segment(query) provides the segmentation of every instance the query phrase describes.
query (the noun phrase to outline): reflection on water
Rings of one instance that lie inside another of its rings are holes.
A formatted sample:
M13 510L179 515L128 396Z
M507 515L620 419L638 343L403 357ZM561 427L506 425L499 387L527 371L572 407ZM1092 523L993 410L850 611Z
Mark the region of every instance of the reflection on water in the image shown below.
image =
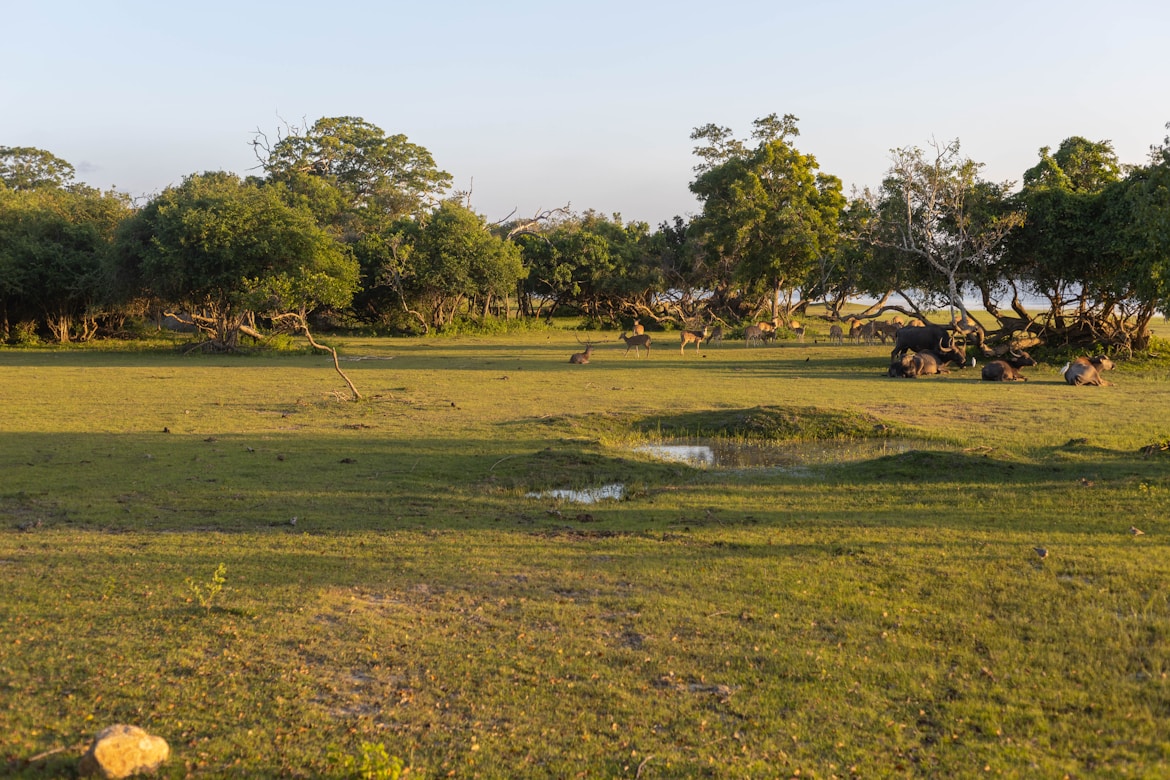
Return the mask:
M635 448L635 452L644 453L661 460L684 463L701 468L727 468L732 469L770 467L790 468L813 465L823 465L869 459L886 455L902 453L922 446L921 442L905 439L882 438L855 440L826 440L810 442L788 442L781 444L766 444L711 440L700 443L662 443L642 445Z
M624 498L625 492L625 485L618 483L597 487L578 490L566 489L557 489L538 492L531 492L525 495L529 498L550 498L574 503L591 504L604 500L620 500Z
M911 439L882 438L855 440L830 440L765 444L714 440L692 440L685 443L665 442L638 446L633 450L664 461L682 463L700 468L723 469L779 468L794 476L810 476L814 473L807 467L846 463L902 453L927 446L925 442ZM624 500L625 484L615 483L593 488L575 489L556 489L527 493L526 498L551 499L572 503L593 504L607 500Z

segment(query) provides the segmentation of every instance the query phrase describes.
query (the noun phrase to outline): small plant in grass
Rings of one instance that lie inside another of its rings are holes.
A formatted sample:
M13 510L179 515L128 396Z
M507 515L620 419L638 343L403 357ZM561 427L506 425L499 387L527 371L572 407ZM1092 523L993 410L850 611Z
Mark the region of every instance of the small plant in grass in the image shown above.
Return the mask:
M399 780L403 772L403 762L396 756L390 756L382 743L360 742L357 755L344 754L338 747L331 747L329 751L330 761L341 769L344 777L365 780Z
M105 601L110 599L114 596L118 589L118 583L117 578L113 576L108 576L104 583L100 600Z
M195 582L190 576L186 580L186 584L195 601L209 613L216 599L221 592L226 581L226 565L221 562L214 571L210 580L202 584Z

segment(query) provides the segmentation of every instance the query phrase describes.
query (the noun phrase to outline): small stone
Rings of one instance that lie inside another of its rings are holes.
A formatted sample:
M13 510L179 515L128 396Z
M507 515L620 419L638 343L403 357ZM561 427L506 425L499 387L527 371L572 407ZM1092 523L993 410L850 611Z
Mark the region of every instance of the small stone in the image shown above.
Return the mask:
M97 734L89 748L81 759L79 769L81 776L94 776L115 780L138 774L155 772L169 757L170 749L166 741L160 737L153 736L135 726L119 724L107 727Z

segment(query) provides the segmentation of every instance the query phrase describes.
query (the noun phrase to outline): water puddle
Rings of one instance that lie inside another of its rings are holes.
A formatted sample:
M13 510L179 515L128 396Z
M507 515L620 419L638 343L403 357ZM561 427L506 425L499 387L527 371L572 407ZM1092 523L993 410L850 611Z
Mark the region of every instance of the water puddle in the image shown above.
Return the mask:
M813 476L812 466L840 465L929 447L927 442L910 439L881 438L853 440L828 440L809 442L791 442L767 444L714 440L667 441L637 446L633 451L664 461L684 464L703 469L740 469L763 468L780 469L794 476ZM592 488L574 489L556 489L526 493L527 498L546 499L579 504L594 504L608 500L621 501L626 497L625 484L615 483Z
M569 489L557 489L527 493L526 497L530 498L553 499L572 503L593 504L605 500L622 500L625 495L625 484L616 483L594 488L589 488L577 490Z
M906 439L883 438L855 440L828 440L809 442L791 442L780 444L764 444L714 440L679 442L666 442L637 446L633 450L665 461L682 463L701 468L741 469L748 468L776 468L797 469L808 466L838 464L903 453L924 446L923 442Z

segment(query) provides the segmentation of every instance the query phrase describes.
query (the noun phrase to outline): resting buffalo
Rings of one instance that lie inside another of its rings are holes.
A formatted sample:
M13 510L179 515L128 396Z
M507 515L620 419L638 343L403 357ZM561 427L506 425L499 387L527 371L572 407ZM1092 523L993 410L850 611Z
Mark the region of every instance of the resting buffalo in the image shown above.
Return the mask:
M1112 386L1112 382L1105 381L1100 375L1099 371L1112 370L1115 366L1114 362L1105 355L1090 358L1078 357L1065 366L1061 372L1064 376L1066 382L1072 385Z
M1017 369L1025 367L1038 365L1037 363L1026 351L1020 350L1018 351L1013 349L998 359Z
M990 362L982 368L982 379L989 381L1028 381L1021 373L1018 369L1028 366L1033 366L1037 363L1027 352L1011 350L1001 358Z
M891 362L888 375L892 377L913 378L921 376L935 375L948 372L944 366L944 361L936 352L924 350L924 351L904 355L900 358Z
M1013 366L1005 360L995 360L988 363L983 366L981 375L983 380L992 381L1028 381L1017 368Z
M944 362L953 363L961 367L966 363L965 347L956 343L947 329L936 325L926 325L924 326L909 326L898 329L896 336L896 343L891 355L891 360L896 361L909 351L918 352L929 351L934 353Z

